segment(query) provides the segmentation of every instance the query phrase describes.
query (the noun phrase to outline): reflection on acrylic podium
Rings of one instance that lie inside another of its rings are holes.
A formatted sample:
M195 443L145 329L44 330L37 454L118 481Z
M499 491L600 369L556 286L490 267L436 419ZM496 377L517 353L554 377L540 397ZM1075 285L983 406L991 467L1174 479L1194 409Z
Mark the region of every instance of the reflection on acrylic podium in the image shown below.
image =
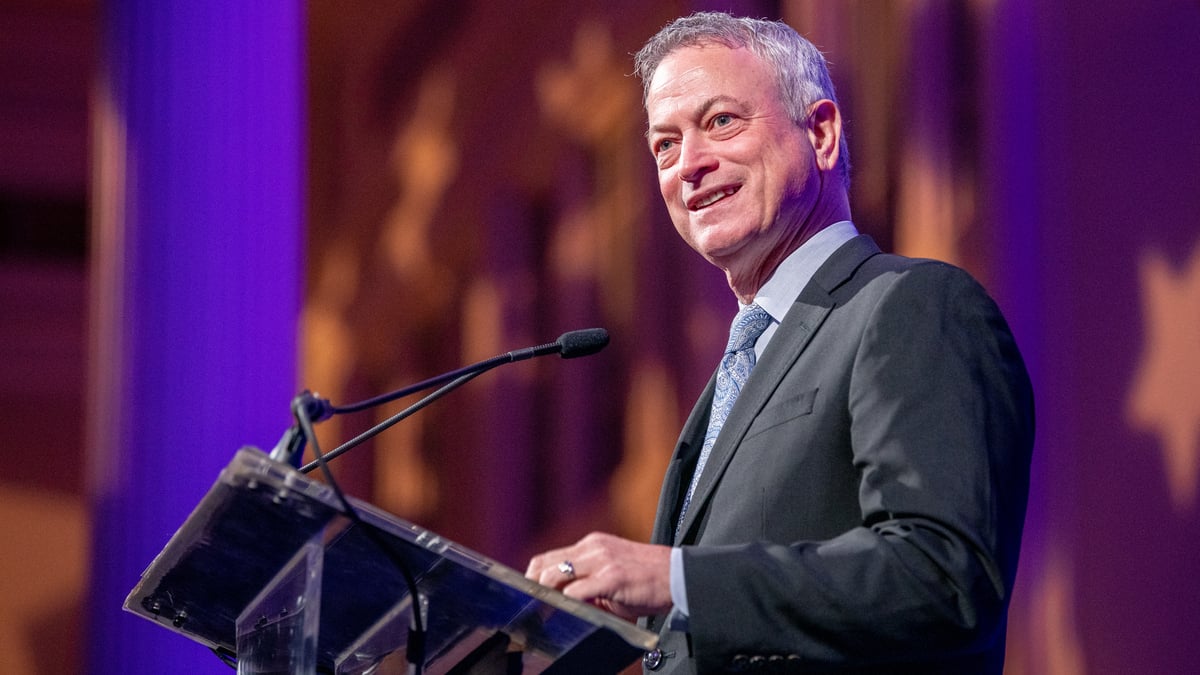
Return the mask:
M237 660L238 673L245 675L288 674L384 675L407 672L413 599L409 583L413 583L425 623L421 661L425 673L544 673L597 674L616 673L656 646L656 635L523 577L520 573L364 503L351 500L360 521L348 517L332 489L250 447L239 451L198 506L152 563L127 599L124 608Z

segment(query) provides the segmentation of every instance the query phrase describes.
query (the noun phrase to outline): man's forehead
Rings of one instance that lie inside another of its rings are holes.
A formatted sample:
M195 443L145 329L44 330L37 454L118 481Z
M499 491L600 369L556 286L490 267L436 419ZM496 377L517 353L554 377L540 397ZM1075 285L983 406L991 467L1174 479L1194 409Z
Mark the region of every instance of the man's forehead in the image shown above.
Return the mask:
M675 50L662 59L651 77L647 91L647 99L672 93L675 89L707 85L711 75L721 69L725 62L730 59L731 49L720 45L703 45L683 48Z
M685 91L705 90L713 88L715 84L711 77L711 69L705 64L693 63L685 67L677 68L665 62L656 72L652 80L647 99L648 103L665 98L676 96Z
M735 54L746 50L739 47L730 47L720 43L703 43L685 46L673 50L662 58L651 77L650 84L650 90L655 87L665 75L681 69L689 69L684 64L691 64L703 66L714 66L723 61L734 58Z
M655 113L674 108L703 106L703 102L722 99L727 100L741 99L747 94L746 85L766 75L755 65L762 66L761 60L747 49L731 48L721 44L686 47L673 51L661 61L651 78L647 91L645 107L652 124Z

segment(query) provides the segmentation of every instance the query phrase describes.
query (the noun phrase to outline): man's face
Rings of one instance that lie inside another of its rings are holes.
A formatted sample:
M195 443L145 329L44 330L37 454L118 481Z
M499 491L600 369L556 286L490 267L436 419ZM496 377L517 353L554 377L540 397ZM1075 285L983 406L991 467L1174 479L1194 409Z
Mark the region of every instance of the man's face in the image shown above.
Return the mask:
M777 252L799 237L820 190L820 179L814 163L813 147L805 128L791 121L780 98L779 87L769 66L748 50L714 45L679 49L664 58L652 76L647 95L648 139L657 164L661 192L677 231L690 246L715 265L727 270L731 278L771 272L760 268L777 263Z

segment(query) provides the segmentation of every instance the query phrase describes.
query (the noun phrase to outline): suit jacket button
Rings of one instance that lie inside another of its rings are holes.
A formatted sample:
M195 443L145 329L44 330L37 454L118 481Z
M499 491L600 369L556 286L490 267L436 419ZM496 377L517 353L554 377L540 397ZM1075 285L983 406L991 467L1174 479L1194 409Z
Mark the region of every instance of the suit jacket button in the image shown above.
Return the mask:
M655 671L662 667L664 658L662 651L659 649L655 649L645 653L642 660L644 667L651 671Z

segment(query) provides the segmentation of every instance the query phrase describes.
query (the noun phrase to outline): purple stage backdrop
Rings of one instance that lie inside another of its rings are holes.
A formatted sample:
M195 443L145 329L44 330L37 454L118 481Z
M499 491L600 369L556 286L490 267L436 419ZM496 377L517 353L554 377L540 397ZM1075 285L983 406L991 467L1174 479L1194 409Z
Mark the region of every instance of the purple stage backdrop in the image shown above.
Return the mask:
M90 413L89 490L93 523L88 666L93 673L229 672L212 653L161 628L121 611L125 595L242 443L269 446L289 424L288 404L295 391L297 319L301 297L303 210L303 25L300 3L204 3L119 0L106 5L102 35L103 57L93 105L96 126Z

